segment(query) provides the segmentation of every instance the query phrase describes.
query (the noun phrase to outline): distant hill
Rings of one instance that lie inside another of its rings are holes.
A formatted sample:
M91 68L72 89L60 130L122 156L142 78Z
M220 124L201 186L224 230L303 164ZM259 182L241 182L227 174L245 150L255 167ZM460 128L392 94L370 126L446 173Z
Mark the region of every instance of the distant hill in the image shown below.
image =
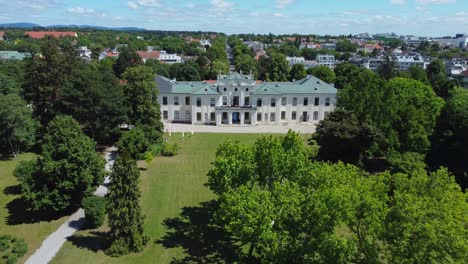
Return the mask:
M131 27L106 27L102 26L82 25L58 25L42 26L38 24L31 23L25 22L22 22L18 23L10 23L0 24L0 28L21 28L26 29L35 27L52 28L67 28L88 29L113 30L130 31L143 31L147 30L143 28Z

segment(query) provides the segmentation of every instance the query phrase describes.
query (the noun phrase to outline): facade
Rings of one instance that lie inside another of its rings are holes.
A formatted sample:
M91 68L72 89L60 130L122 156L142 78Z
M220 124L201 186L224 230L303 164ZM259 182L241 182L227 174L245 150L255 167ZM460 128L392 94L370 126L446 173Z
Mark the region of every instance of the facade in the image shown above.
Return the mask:
M252 75L243 75L235 73L227 75L219 75L217 81L189 82L180 82L157 76L155 80L160 91L158 98L161 108L162 119L167 122L178 122L202 125L248 125L252 126L261 125L283 125L303 123L315 123L325 118L335 107L337 90L332 86L313 76L294 82L260 82L255 80Z
M180 63L182 62L182 58L179 55L175 54L170 54L165 51L160 51L159 54L159 61L166 63Z
M321 54L323 55L317 55L317 61L319 65L322 65L327 66L333 69L335 66L335 56L333 55Z
M410 67L414 66L419 67L425 69L429 63L429 62L424 61L423 57L419 54L415 53L409 53L403 56L397 56L393 59L395 60L397 69L401 71L407 71Z

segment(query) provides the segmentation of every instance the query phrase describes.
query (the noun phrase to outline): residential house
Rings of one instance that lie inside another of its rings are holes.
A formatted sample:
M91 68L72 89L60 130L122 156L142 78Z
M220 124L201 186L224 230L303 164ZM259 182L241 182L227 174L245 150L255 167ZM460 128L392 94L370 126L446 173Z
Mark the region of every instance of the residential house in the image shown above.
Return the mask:
M182 58L179 55L175 54L170 54L165 51L161 51L159 52L160 54L159 59L161 62L168 63L180 63L182 62Z
M0 41L5 40L5 32L1 31L0 32Z
M333 55L323 54L319 54L321 55L317 55L317 61L319 65L322 65L327 66L333 69L335 66L335 56Z
M148 59L152 59L159 60L160 58L160 52L156 51L138 51L137 53L142 59L145 64Z
M76 50L75 48L76 53L81 57L86 58L91 58L92 52L91 50L86 47L88 46L79 46Z

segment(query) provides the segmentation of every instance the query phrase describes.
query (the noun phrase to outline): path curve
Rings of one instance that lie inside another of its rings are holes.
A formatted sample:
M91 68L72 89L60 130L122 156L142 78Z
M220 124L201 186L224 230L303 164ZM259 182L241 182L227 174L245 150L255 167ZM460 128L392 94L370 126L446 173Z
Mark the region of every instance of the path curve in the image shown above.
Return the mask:
M53 233L46 238L40 247L27 260L24 264L47 264L53 259L60 249L67 240L67 238L71 236L83 226L85 219L84 210L80 208L64 223ZM109 173L115 160L117 148L113 147L108 147L105 152L105 158L106 162L105 169ZM109 175L105 179L103 184L99 186L94 194L102 197L107 194L107 186L110 181Z

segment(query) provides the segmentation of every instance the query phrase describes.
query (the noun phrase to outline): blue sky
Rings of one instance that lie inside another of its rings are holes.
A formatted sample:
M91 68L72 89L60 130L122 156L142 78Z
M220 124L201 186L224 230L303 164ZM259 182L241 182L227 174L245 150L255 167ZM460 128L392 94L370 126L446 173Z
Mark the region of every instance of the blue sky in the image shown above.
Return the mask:
M343 34L369 32L374 33L391 32L428 36L452 35L456 33L468 33L468 0L236 0L135 0L129 1L109 0L0 0L0 23L21 22L31 22L43 25L62 24L84 24L106 26L132 26L164 30L193 30L216 31L231 33L290 33Z

